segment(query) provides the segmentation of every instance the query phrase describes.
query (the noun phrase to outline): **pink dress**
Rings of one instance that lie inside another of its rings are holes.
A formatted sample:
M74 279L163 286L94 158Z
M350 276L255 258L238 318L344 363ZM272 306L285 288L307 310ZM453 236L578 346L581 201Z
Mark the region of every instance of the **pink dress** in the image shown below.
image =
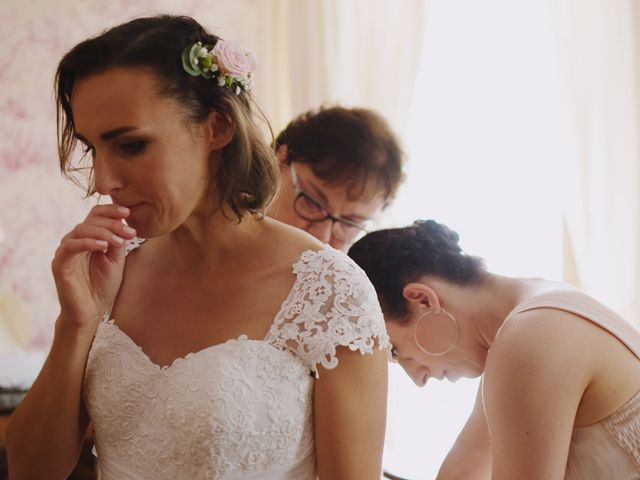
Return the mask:
M569 452L565 480L640 480L640 390L614 413L602 420L592 425L574 428ZM558 287L531 298L516 306L504 322L515 314L538 308L554 308L574 314L594 323L609 332L625 345L640 361L640 332L610 309L581 292L566 285L558 284Z

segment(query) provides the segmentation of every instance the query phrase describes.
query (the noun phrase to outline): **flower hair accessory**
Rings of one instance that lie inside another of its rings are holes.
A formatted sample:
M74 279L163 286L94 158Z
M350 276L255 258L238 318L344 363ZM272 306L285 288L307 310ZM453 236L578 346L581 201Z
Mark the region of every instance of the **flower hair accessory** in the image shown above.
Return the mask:
M184 48L182 55L182 64L186 72L193 76L202 76L208 79L216 79L219 86L231 89L236 95L240 94L241 90L250 91L253 85L252 79L256 68L256 62L253 54L231 42L219 39L213 47L203 45L200 41Z

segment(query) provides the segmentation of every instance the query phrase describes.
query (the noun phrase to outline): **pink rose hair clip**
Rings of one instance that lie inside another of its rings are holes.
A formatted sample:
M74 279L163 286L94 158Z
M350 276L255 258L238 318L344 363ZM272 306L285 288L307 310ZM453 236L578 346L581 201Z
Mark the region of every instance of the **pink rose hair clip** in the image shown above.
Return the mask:
M214 46L206 46L199 42L184 48L182 55L182 64L186 72L193 76L202 76L208 79L216 79L219 86L231 89L237 96L242 90L249 91L253 85L252 80L257 65L253 54L231 42L219 39Z

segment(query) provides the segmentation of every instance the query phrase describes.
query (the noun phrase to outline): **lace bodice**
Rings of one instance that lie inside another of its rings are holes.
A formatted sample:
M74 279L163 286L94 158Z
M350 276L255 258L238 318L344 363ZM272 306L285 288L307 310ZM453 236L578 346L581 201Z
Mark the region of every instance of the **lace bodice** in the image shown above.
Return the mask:
M85 401L94 427L102 480L137 478L172 479L276 479L305 480L315 478L313 419L313 378L321 374L319 366L330 369L337 366L336 347L344 346L364 354L372 352L376 342L381 349L390 347L374 289L361 270L345 255L329 247L317 252L306 251L292 268L297 278L288 297L283 303L265 340L253 340L242 336L177 359L169 367L158 367L111 319L100 324L87 363L85 386Z

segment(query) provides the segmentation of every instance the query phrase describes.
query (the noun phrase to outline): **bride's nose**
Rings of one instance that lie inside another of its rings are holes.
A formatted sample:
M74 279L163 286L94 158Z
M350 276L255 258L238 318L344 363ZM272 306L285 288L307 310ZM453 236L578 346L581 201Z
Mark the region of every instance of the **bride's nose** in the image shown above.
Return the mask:
M94 155L93 164L94 183L96 192L102 195L112 195L113 192L122 188L123 182L120 176L108 158L103 157L99 159L97 155Z

